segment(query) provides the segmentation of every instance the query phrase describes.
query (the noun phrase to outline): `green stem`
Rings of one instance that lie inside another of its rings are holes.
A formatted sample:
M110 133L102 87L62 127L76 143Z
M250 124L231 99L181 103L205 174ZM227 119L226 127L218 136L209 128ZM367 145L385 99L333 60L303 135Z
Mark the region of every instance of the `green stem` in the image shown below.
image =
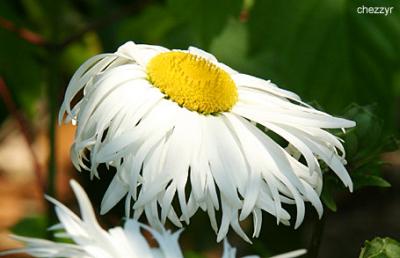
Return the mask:
M321 242L324 228L326 215L321 218L322 219L317 219L315 223L312 231L312 235L310 244L308 250L308 257L311 258L317 258L320 247Z
M57 173L56 160L56 126L57 104L57 95L58 81L57 77L58 73L58 54L53 51L49 51L49 66L48 70L49 74L47 89L47 99L49 107L49 122L48 126L49 136L49 149L50 149L48 165L47 191L47 195L56 198L56 178ZM57 217L52 207L48 207L48 226L51 226L57 223ZM53 234L48 234L49 239L53 239Z
M49 147L50 150L48 168L47 194L57 199L56 192L56 179L57 175L56 158L56 129L58 105L58 91L60 83L60 70L59 72L60 54L62 51L59 46L61 29L59 17L60 4L58 1L44 0L42 3L46 6L46 10L49 10L48 15L48 19L50 26L49 40L50 44L48 48L46 48L48 71L47 96L47 100L49 111L49 122L48 126L50 146ZM57 222L57 218L53 209L48 209L48 222L50 226Z
M56 182L56 145L56 140L55 136L56 132L56 121L58 105L57 99L58 77L58 54L54 51L49 51L49 80L48 91L47 93L50 117L48 126L50 142L50 153L48 167L48 177L47 192L51 197L56 197L56 188L55 190Z

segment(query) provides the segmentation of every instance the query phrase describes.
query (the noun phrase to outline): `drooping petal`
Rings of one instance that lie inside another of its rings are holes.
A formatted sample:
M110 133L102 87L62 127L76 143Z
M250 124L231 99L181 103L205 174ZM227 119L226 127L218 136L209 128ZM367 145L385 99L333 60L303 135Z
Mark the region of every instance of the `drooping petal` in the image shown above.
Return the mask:
M341 129L355 126L354 122L319 111L302 101L297 94L280 88L269 81L243 74L219 62L216 57L200 49L191 47L187 50L171 50L161 47L127 42L114 53L98 56L91 59L78 70L70 82L60 114L60 120L66 112L66 121L75 120L78 127L71 155L74 165L90 171L92 177L99 177L98 166L103 163L116 169L116 174L105 195L102 205L102 213L107 212L125 195L125 214L137 219L143 214L153 226L160 230L167 219L178 226L182 226L181 220L188 224L199 208L208 213L211 226L217 234L217 239L222 241L230 227L248 241L246 234L239 226L239 222L253 215L254 226L253 237L259 236L263 211L275 216L278 223L288 225L291 217L283 204L296 206L295 228L299 227L305 215L305 202L311 202L320 217L323 211L319 196L322 190L322 179L321 162L325 162L351 191L352 183L344 165L345 153L341 140L325 129ZM227 93L232 101L229 108L199 111L190 109L185 103L191 103L198 107L204 104L200 98L205 91L210 96L217 92L218 100L206 102L208 106L218 103ZM279 145L270 135L275 134L287 141L287 146ZM162 66L153 75L148 69L149 64ZM231 92L219 91L225 85L221 82L222 74ZM169 93L155 82L168 83ZM177 62L187 62L191 67L182 68ZM77 103L71 108L71 102L77 98ZM79 92L83 92L83 98L78 98ZM165 77L163 71L169 71ZM176 56L185 57L178 60Z

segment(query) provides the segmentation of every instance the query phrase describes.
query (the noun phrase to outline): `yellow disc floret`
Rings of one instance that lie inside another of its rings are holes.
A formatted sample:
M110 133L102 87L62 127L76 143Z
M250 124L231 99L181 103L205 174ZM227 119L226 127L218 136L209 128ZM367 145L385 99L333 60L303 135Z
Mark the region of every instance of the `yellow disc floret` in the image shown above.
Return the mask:
M190 110L205 114L213 114L230 110L237 100L238 95L235 84L227 72L217 66L213 63L202 57L185 52L175 51L162 53L157 55L151 59L147 66L147 72L150 82L157 87L169 98L180 105Z

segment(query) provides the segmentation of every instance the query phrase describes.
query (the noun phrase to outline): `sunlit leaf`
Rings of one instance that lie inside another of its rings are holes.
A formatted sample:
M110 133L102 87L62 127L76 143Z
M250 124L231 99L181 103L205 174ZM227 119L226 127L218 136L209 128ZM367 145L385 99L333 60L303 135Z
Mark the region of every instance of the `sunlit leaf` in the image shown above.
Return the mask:
M359 258L396 258L400 257L400 243L392 238L387 238L389 237L383 238L377 237L370 241L366 241L363 248L362 249Z
M220 35L219 35L213 40L210 48L210 52L217 56L218 60L227 64L239 70L246 69L246 66L249 65L249 60L247 60L248 42L248 35L247 30L245 24L237 19L231 19Z
M46 238L48 234L47 233L47 221L46 217L37 215L39 216L35 216L27 217L21 220L15 225L11 228L11 230L14 234L24 236L42 238Z
M192 36L195 41L194 43L199 47L207 49L209 46L213 38L221 32L225 26L230 17L238 17L243 4L243 0L221 0L217 1L211 0L168 0L168 6L181 22L190 27L193 32Z
M82 40L73 43L66 47L61 56L61 60L63 68L65 72L71 74L85 61L92 56L100 53L101 49L101 44L96 34L94 33L87 33Z

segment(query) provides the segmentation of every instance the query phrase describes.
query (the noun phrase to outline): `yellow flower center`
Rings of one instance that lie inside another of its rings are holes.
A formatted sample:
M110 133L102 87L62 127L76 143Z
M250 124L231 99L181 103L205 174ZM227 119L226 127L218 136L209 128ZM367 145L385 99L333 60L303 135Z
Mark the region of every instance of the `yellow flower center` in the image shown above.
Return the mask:
M235 84L227 72L217 66L206 59L193 54L177 51L172 51L163 53L157 55L151 59L147 66L147 72L150 82L157 87L169 98L180 105L190 110L205 114L212 114L227 111L229 111L236 102L238 96Z

